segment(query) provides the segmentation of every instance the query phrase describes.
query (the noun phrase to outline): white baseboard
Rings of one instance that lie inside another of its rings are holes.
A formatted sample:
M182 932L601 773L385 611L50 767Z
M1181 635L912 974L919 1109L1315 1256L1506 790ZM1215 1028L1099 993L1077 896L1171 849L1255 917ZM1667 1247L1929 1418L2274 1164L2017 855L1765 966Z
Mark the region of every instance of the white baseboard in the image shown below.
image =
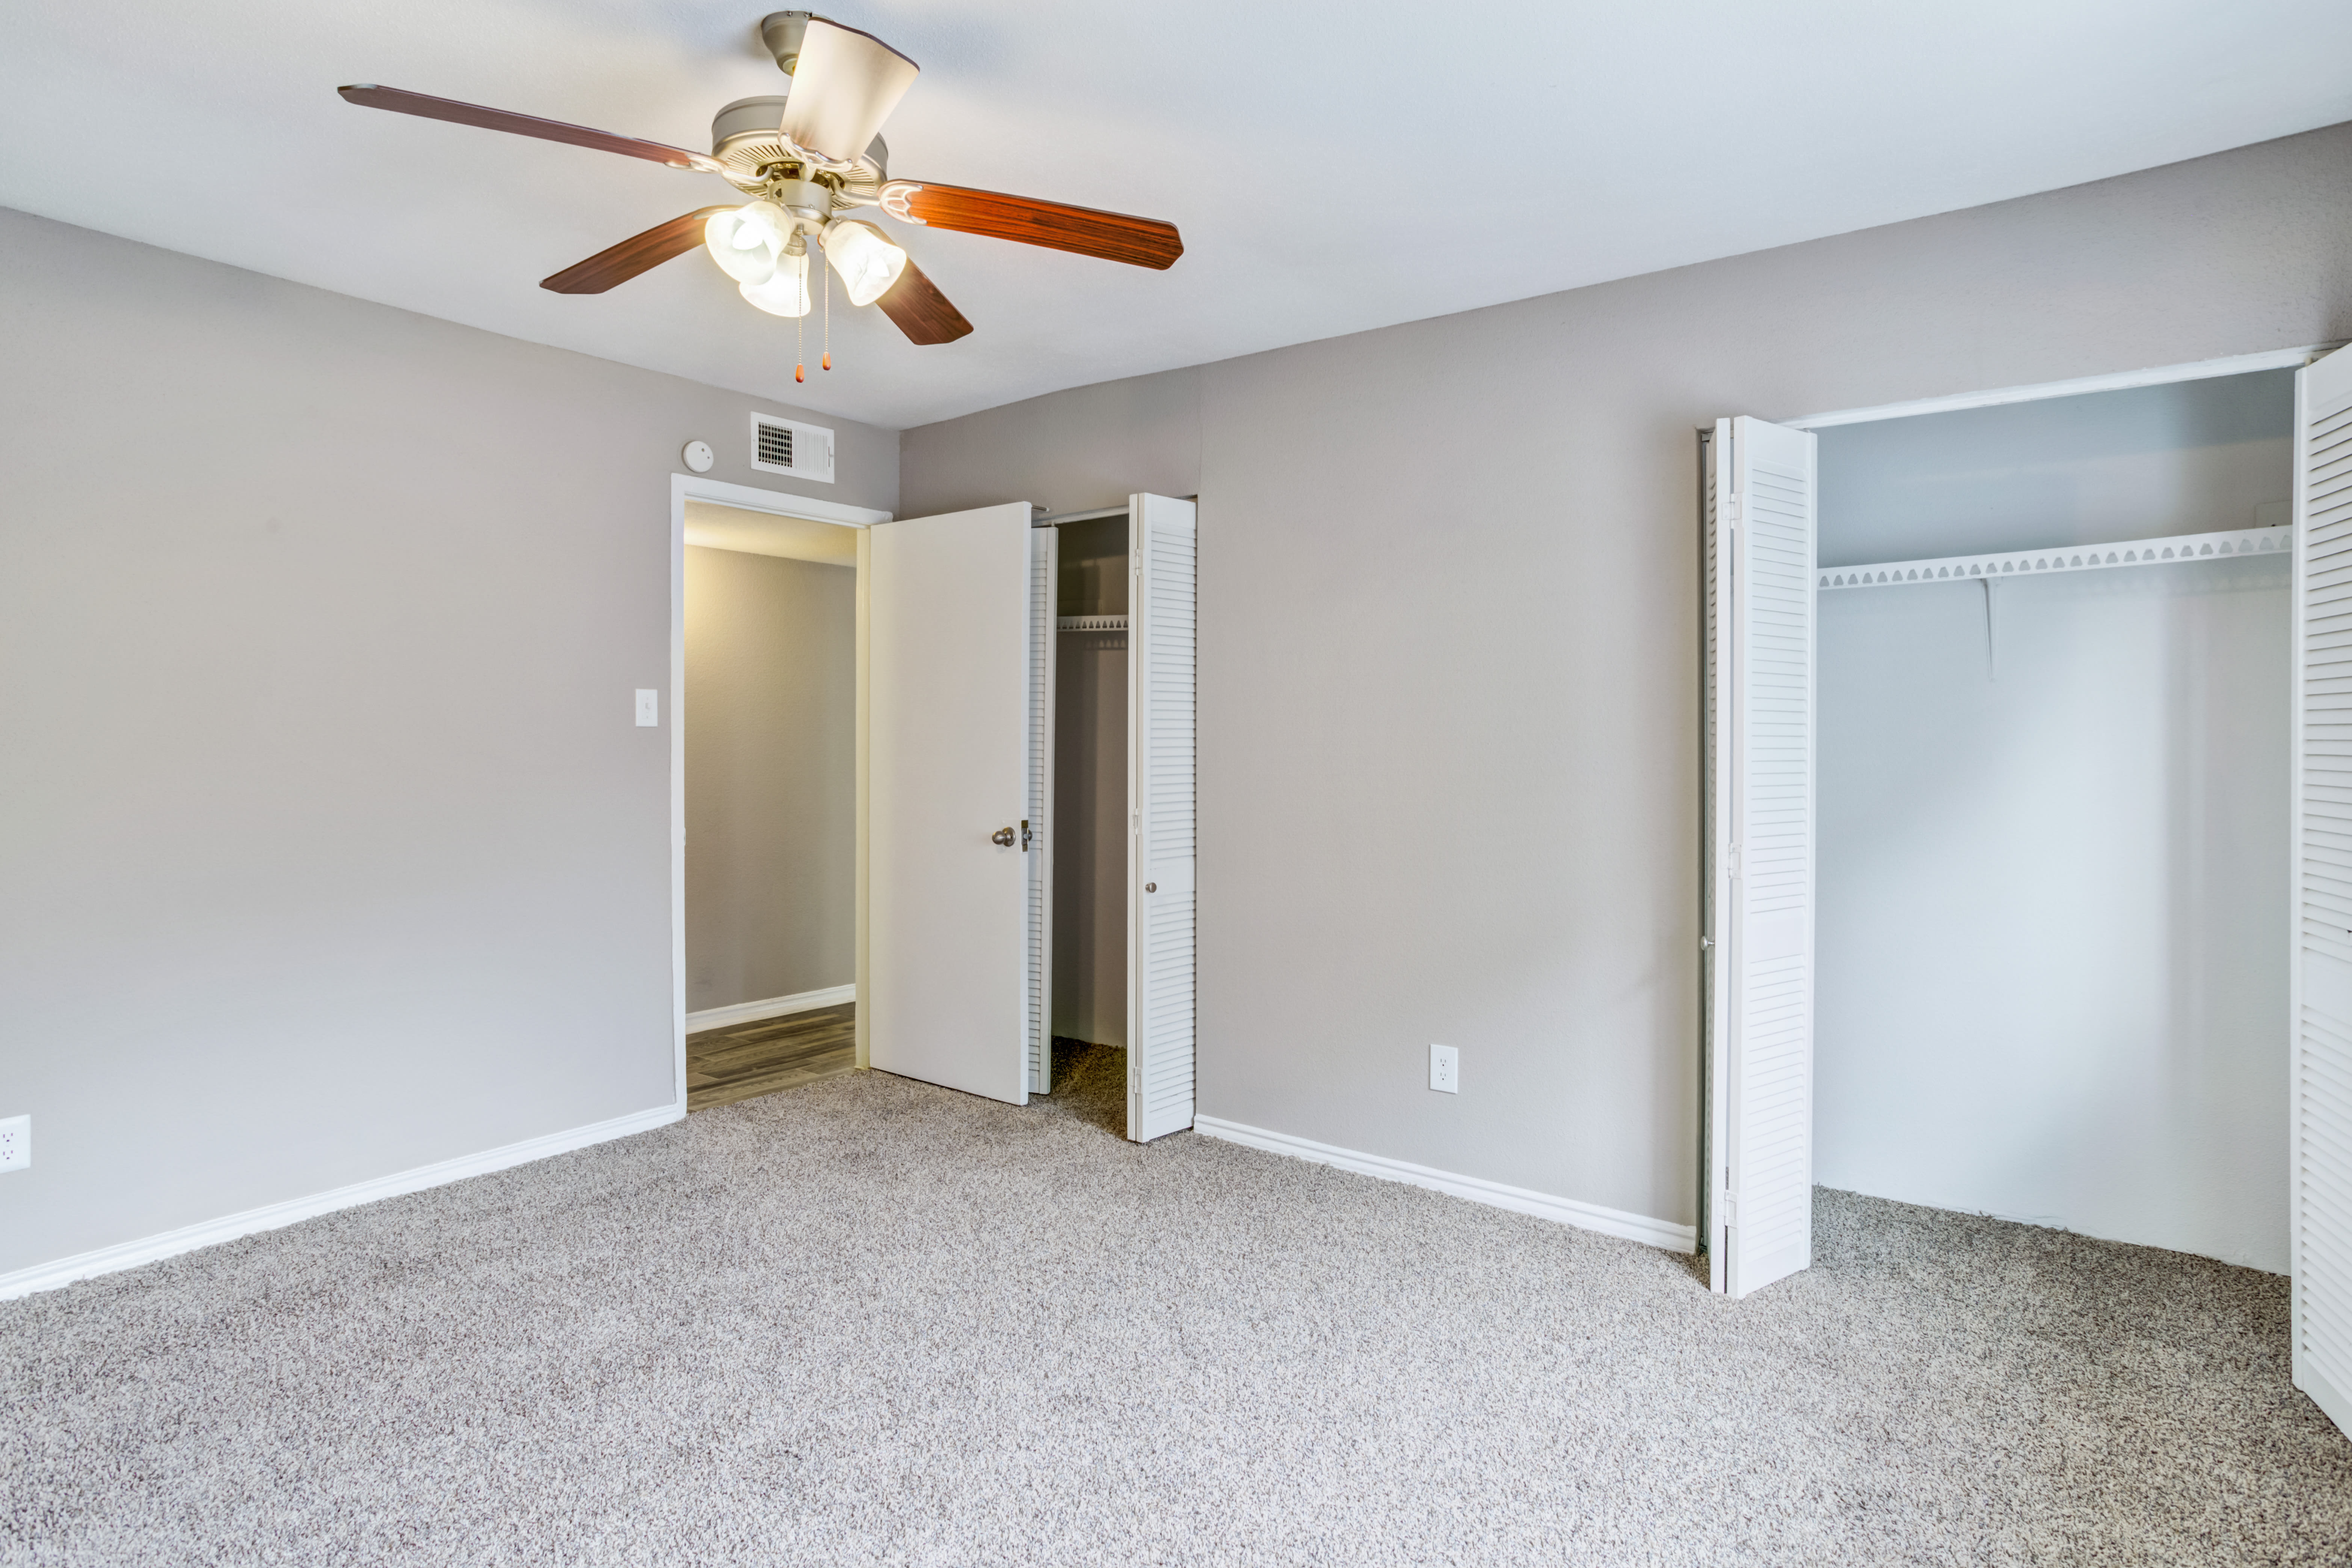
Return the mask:
M1685 1254L1696 1251L1696 1227L1442 1171L1206 1116L1195 1116L1194 1131L1209 1136L1378 1178L1432 1189L1473 1201Z
M753 1001L687 1014L686 1025L688 1034L733 1026L856 1001L856 985L853 984L794 994Z
M298 1199L289 1200L0 1275L0 1300L12 1299L286 1226L331 1212L451 1183L660 1127L684 1119L685 1108L673 1104L446 1161Z

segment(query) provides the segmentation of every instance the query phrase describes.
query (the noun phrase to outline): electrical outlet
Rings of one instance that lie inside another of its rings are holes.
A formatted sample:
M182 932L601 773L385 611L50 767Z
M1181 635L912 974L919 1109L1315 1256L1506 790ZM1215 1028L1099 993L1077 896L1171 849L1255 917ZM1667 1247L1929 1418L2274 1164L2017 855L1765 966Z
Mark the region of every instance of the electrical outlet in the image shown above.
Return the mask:
M0 1174L26 1169L30 1163L30 1138L29 1115L0 1120Z
M1432 1044L1430 1047L1430 1087L1432 1090L1451 1093L1458 1092L1458 1050L1449 1046Z

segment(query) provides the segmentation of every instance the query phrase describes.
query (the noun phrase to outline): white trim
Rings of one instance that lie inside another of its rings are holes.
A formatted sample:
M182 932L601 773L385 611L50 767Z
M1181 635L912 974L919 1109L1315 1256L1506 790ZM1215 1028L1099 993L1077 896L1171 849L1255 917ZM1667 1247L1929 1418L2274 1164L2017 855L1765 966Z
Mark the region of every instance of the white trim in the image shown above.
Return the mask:
M689 1034L855 1002L858 988L853 984L723 1006L686 1014L686 1024Z
M562 1131L185 1226L159 1235L26 1268L0 1277L0 1300L13 1299L287 1226L321 1215L470 1178L677 1122L684 1118L683 1106L670 1104Z
M894 520L892 512L713 479L701 476L674 472L671 477L674 503L691 499L812 521L861 527Z
M1465 1199L1685 1254L1696 1252L1696 1227L1442 1171L1206 1116L1196 1116L1192 1130L1207 1136L1386 1180L1428 1188Z
M685 604L684 583L686 503L691 500L860 529L859 593L862 605L865 580L864 528L893 520L891 512L672 472L670 514L671 605L670 736L671 901L675 1107L681 1116L688 1102L685 921L685 794L684 763ZM859 682L863 691L865 649L862 641L858 651ZM861 781L859 853L863 864L864 826Z
M1942 396L1869 407L1834 411L1771 421L1792 428L1810 429L2135 388L2270 370L2300 368L2340 344L2323 343L2041 384Z

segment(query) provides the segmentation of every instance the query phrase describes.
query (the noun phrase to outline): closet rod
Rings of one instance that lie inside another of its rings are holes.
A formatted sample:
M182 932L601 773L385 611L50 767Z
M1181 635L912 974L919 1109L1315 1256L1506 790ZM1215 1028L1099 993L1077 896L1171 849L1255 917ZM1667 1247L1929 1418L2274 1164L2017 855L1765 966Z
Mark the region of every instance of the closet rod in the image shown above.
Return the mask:
M2174 563L2252 554L2292 554L2293 528L2283 526L2190 534L2062 548L1876 563L1822 570L1817 586L1824 590L1948 580L1977 580L2139 565Z
M1078 522L1115 517L1123 518L1129 516L1130 507L1123 504L1116 507L1049 514L1033 509L1032 528L1055 527L1065 523Z

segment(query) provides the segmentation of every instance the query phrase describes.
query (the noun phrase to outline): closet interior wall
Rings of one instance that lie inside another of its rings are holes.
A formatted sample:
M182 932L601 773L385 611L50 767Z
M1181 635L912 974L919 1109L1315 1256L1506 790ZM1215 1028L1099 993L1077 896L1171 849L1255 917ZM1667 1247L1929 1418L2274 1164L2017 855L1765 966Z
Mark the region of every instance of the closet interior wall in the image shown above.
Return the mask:
M1819 593L1816 1182L1824 1186L2042 1224L2282 1271L2287 1261L2288 557L2278 555L2002 580L1990 595L1979 581L1891 585ZM2284 524L2291 484L2292 372L2267 373L1826 428L1820 432L1820 568L1841 566Z
M1129 637L1125 630L1058 630L1056 679L1052 1031L1060 1037L1124 1047L1128 1016L1128 891ZM1123 514L1057 524L1060 540L1056 616L1126 616L1129 610L1129 520Z

